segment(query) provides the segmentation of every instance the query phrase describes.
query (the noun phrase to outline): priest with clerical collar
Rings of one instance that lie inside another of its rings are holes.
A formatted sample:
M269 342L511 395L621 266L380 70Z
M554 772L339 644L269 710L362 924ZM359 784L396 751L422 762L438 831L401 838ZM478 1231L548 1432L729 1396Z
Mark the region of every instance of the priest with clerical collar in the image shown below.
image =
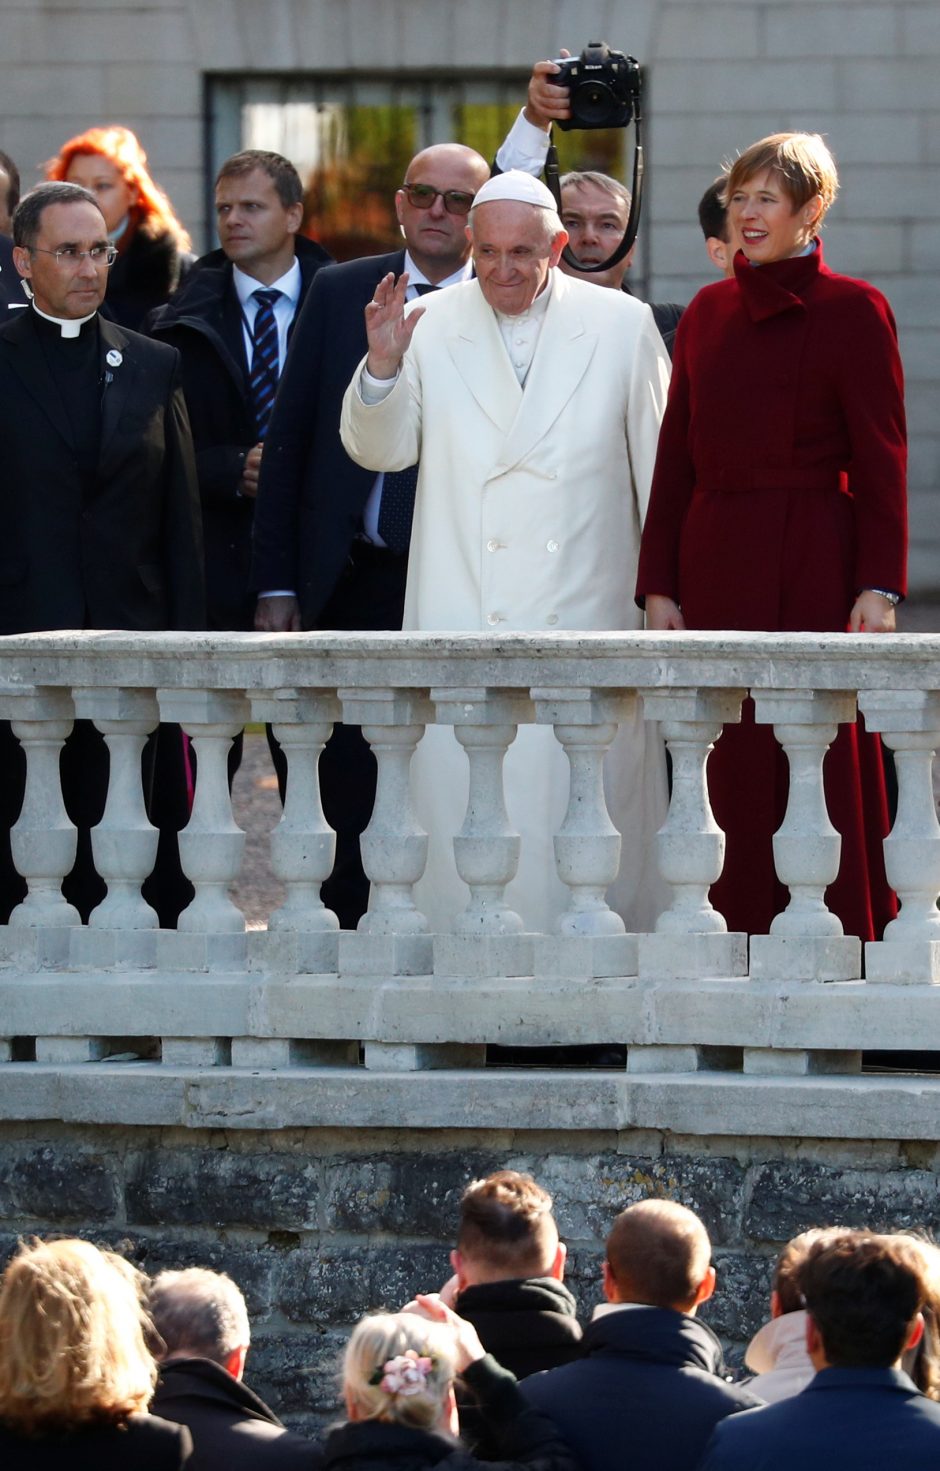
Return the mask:
M99 316L114 250L95 196L77 185L53 181L37 186L20 201L13 219L14 262L31 302L0 325L0 635L59 629L197 630L205 624L199 502L189 428L179 382L178 353ZM63 755L63 791L69 815L79 828L79 861L65 889L84 920L103 894L83 831L100 820L107 786L107 760L98 735L76 726ZM22 801L22 764L8 725L0 728L0 923L26 888L11 864L7 833ZM163 922L173 921L173 903L154 893Z

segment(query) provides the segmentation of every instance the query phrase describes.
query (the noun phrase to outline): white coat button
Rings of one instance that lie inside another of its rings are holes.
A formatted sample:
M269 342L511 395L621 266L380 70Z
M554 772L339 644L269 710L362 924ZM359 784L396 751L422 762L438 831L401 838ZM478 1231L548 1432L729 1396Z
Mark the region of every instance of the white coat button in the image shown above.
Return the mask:
M487 550L490 552L494 552L499 549L500 543L494 539L490 539L487 543Z
M554 614L551 614L547 616L546 623L550 626L555 626L558 622L558 616Z
M546 545L546 548L549 553L553 553L559 551L559 543L555 540L549 540Z
M498 624L500 621L500 615L496 613L491 613L487 615L487 623L492 626Z

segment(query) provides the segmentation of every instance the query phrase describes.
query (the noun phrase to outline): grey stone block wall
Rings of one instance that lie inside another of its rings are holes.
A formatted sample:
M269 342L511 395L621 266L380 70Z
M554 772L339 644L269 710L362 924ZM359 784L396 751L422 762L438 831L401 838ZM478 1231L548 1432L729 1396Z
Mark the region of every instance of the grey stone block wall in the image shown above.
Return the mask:
M600 1297L599 1270L606 1233L619 1210L651 1195L679 1200L701 1214L711 1234L720 1285L702 1315L723 1338L730 1363L739 1364L747 1341L765 1319L773 1261L781 1243L813 1224L857 1224L886 1229L940 1229L940 1153L936 1145L688 1138L643 1131L617 1135L535 1135L481 1132L290 1130L271 1133L0 1124L0 1255L5 1261L20 1234L78 1234L124 1253L151 1275L167 1267L202 1265L229 1272L246 1294L255 1337L246 1378L292 1426L313 1434L338 1414L338 1367L349 1328L365 1311L401 1305L419 1290L436 1288L446 1279L460 1193L469 1179L503 1165L529 1170L553 1192L560 1229L570 1248L568 1279L586 1317Z

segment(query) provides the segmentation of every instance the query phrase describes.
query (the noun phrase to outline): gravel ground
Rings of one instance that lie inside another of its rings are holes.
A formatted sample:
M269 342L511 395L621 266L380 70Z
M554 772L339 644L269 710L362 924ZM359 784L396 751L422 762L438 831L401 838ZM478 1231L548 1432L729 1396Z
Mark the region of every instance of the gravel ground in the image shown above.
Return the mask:
M268 835L280 820L281 810L276 778L265 736L261 733L246 732L243 759L233 786L233 808L235 820L247 833L243 865L239 881L230 891L234 902L243 910L249 929L266 928L269 913L283 901L286 886L271 871Z

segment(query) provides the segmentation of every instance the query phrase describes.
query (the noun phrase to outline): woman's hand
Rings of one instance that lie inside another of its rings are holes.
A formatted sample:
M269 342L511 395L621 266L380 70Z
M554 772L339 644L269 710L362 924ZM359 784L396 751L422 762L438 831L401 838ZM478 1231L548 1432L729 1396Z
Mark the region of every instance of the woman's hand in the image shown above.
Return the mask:
M424 313L424 308L417 308L406 316L404 312L409 275L405 272L396 280L391 272L377 284L373 299L365 308L365 319L369 350L366 365L368 372L378 379L394 378L413 334L417 322Z
M484 1357L485 1350L473 1325L460 1317L444 1303L439 1294L418 1294L414 1300L406 1305L403 1311L414 1313L431 1321L447 1324L454 1332L456 1355L456 1369L458 1374L463 1373L470 1364Z
M860 593L851 611L848 627L849 632L888 633L896 631L896 613L894 605L880 593L868 588Z
M647 594L645 600L646 624L647 630L662 631L684 631L686 627L683 616L677 604L669 597L663 595Z

